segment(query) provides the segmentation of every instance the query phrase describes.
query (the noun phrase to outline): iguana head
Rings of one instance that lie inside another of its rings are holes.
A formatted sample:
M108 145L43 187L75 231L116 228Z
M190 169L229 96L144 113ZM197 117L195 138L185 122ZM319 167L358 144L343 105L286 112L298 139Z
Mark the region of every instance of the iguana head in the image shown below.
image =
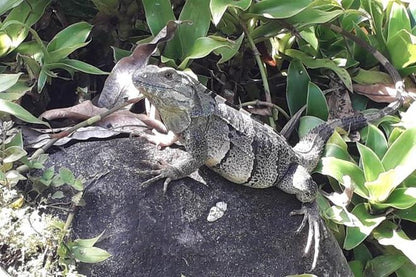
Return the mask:
M168 67L160 68L153 65L149 65L139 69L133 74L133 83L138 90L157 108L160 113L162 118L168 129L178 134L188 127L193 117L209 116L214 111L214 101L211 96L205 93L207 89L196 80L187 74Z

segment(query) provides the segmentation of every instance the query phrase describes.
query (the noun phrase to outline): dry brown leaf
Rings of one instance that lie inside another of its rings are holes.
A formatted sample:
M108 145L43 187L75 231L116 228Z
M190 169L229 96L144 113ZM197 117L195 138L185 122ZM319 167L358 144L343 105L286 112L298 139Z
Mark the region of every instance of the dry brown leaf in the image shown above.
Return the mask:
M354 92L363 95L376 102L390 103L396 100L396 90L393 84L380 84L364 85L354 84L353 86ZM410 97L411 94L416 95L416 89L410 88L406 90L410 95L404 95L405 99Z

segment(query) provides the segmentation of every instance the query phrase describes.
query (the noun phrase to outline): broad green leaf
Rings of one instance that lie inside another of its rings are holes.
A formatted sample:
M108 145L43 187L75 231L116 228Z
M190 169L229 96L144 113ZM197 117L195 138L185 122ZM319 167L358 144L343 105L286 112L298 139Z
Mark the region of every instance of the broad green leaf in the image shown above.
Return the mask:
M367 190L364 185L365 180L363 171L356 165L351 162L338 159L331 157L322 158L322 174L328 175L336 179L338 182L343 183L344 181L343 177L347 175L351 178L355 192L362 197L367 198L369 194Z
M318 39L315 32L315 28L314 26L310 26L306 28L305 28L299 33L302 38L316 51L318 51L319 45Z
M394 128L390 135L388 139L388 143L389 147L395 142L395 140L399 138L401 134L406 130L399 128L395 127L397 128ZM405 129L409 129L411 128L407 128ZM403 121L403 117L402 120L400 121ZM416 126L412 127L415 128Z
M392 83L391 77L387 73L379 71L371 70L365 70L360 68L357 74L352 78L356 83L365 85L366 84L373 84L382 83L387 84Z
M0 15L4 14L7 11L19 5L24 0L4 0L0 2Z
M63 59L67 57L73 52L78 49L83 47L87 45L90 42L83 42L85 43L81 43L75 44L70 47L61 48L50 52L49 53L47 56L49 58L45 58L45 64L48 63L58 62Z
M14 101L18 100L19 99L32 89L32 86L27 86L27 82L24 80L20 80L7 90L7 92L0 93L0 98L5 100Z
M369 192L369 202L377 204L383 202L389 197L391 193L403 180L399 176L401 171L397 169L392 169L387 171L380 174L376 180L370 182L366 182L365 185Z
M407 261L407 262L400 267L400 268L395 271L396 276L399 277L412 277L414 276L414 272L416 272L416 264L413 263L409 261Z
M29 31L29 30L21 25L30 26L37 22L41 17L44 13L45 9L50 2L50 0L27 0L22 2L11 11L3 22L5 24L8 22L18 22L21 24L13 24L6 27L5 30L8 35L12 41L12 48L8 51L10 51L17 47L20 43L24 41Z
M4 153L2 153L3 162L6 163L12 163L19 160L27 155L27 153L24 149L19 146L12 146L5 149Z
M349 212L345 209L341 207L337 206L332 206L324 211L323 212L323 216L328 219L338 224L340 224L351 227L358 226L362 225L361 224L360 220L353 214Z
M319 87L310 81L308 84L307 106L306 112L308 116L314 116L319 118L323 120L327 120L328 116L328 111L326 99L323 93Z
M364 272L364 276L373 277L386 277L395 272L399 268L406 262L406 258L404 256L396 255L381 255L369 261L366 265Z
M113 51L113 58L115 63L116 63L121 59L125 57L129 56L133 53L131 51L122 49L112 46L111 47Z
M91 0L99 11L100 12L107 15L113 15L114 11L117 9L120 4L118 0Z
M357 260L352 260L354 261L349 261L348 264L352 272L354 277L364 277L363 272L364 267L363 263Z
M382 203L378 203L376 206L383 209L386 208L393 207L397 209L407 209L411 207L416 204L416 189L415 187L412 187L408 188L398 188L394 189L388 198Z
M35 117L26 110L19 105L15 103L0 99L0 112L3 112L14 116L26 122L36 124L40 124L45 125L49 127L48 123L42 121Z
M312 69L321 68L326 68L334 71L343 82L348 89L348 90L353 91L351 78L348 72L344 68L340 68L333 60L327 59L316 59L313 57L309 56L302 52L298 50L292 49L286 49L285 54L295 59L299 60L307 67Z
M416 128L412 128L407 130L403 133L395 141L388 150L384 156L382 160L383 165L386 171L394 168L399 171L397 178L403 180L413 172L416 168Z
M207 37L201 37L194 41L193 47L190 50L190 51L183 60L179 67L181 69L185 69L191 59L196 59L204 57L211 53L213 51L225 47L230 49L235 46L236 43L232 41L223 39L222 37L212 36ZM239 41L241 44L241 39Z
M192 24L182 24L178 27L176 35L180 39L182 54L180 58L183 60L190 55L191 51L195 51L195 44L197 39L206 36L210 25L211 20L211 16L209 10L209 0L187 0L184 5L180 14L179 19L183 21L188 20L192 22Z
M59 169L59 175L63 182L67 184L73 184L75 180L75 176L73 175L72 171L67 168L63 167Z
M380 159L383 157L387 150L388 146L387 141L384 135L381 130L378 129L378 128L371 124L369 124L367 128L368 131L367 136L366 142L366 146L374 151Z
M392 3L388 24L387 37L387 41L388 41L394 37L399 31L403 29L409 32L410 33L411 32L410 21L408 15L404 6L403 5L396 2L392 2Z
M71 246L86 247L93 247L97 241L101 238L104 233L104 230L102 233L95 237L90 239L76 239L75 241L71 243Z
M100 248L94 247L72 247L71 251L75 258L80 261L86 263L97 263L105 260L112 256L108 252Z
M295 59L290 62L287 75L287 79L286 96L289 110L291 115L293 115L302 107L307 103L307 97L308 85L310 81L310 78L305 68L300 60Z
M1 92L5 91L11 87L16 84L19 78L22 73L20 72L16 74L0 74L0 92Z
M407 209L394 211L394 214L402 219L410 221L416 223L416 205L413 205L413 206Z
M73 183L69 184L72 185L70 186L79 191L81 191L85 188L84 187L82 180L78 179L76 179Z
M344 13L344 11L340 9L329 11L324 9L320 9L320 7L315 5L316 2L323 2L318 0L315 0L311 5L297 14L287 19L287 22L291 24L298 24L303 26L307 25L316 24L320 24L328 22L334 19Z
M295 1L279 0L263 0L253 5L253 6L250 12L268 18L277 19L281 19L290 17L295 15L305 9L306 9L309 4L314 1L310 0L299 0Z
M393 246L404 253L407 258L408 258L416 265L416 240L411 240L404 232L400 227L395 224L391 222L385 222L374 230L373 234L375 239L382 245L388 246L389 245Z
M55 68L59 68L75 70L90 74L101 75L105 75L110 73L106 72L105 72L92 65L89 64L82 61L71 59L66 59L62 60L58 63L48 64L49 69Z
M229 60L233 57L238 53L242 42L244 37L244 33L242 33L238 39L234 41L231 41L227 39L227 42L230 42L230 47L222 47L218 48L213 51L215 55L221 55L221 57L217 64L220 64L225 62Z
M50 197L53 199L61 199L65 197L64 193L61 191L57 191Z
M359 220L361 223L361 225L356 227L347 227L346 235L344 243L343 248L347 250L351 250L362 242L379 224L385 220L386 216L377 216L369 214L366 208L366 204L361 203L355 206L352 212Z
M10 138L5 141L5 147L7 148L13 146L17 146L23 149L23 138L21 130L14 135L14 136Z
M210 3L210 9L212 16L212 20L215 26L216 25L220 22L220 21L224 13L227 9L229 7L234 7L240 9L244 11L248 9L249 8L251 4L251 0L211 0Z
M71 25L67 27L55 35L53 39L49 42L47 46L47 51L52 54L54 51L61 50L68 48L71 49L76 46L81 47L80 45L84 43L89 35L89 34L93 26L86 22L79 22Z
M387 42L387 46L391 59L392 63L397 69L401 69L413 64L416 62L416 36L407 31L403 29L398 32Z
M384 172L384 168L380 160L376 154L369 148L359 143L357 143L358 150L359 150L365 177L366 181L371 181L369 182L376 180L380 173Z
M304 137L310 130L319 125L323 123L324 123L324 121L316 117L310 116L304 116L300 118L298 131L299 135L300 138Z
M165 26L168 21L176 19L173 12L171 2L168 0L143 0L143 5L145 12L146 17L146 21L151 31L153 36L156 36Z
M364 264L368 261L372 259L373 257L371 253L364 243L360 244L356 247L353 249L354 257L355 259L360 261Z

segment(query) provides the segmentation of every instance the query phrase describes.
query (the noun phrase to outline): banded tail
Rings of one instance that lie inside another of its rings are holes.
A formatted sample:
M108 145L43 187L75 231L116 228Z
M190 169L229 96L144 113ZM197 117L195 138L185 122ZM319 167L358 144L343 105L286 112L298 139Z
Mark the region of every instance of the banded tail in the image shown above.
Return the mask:
M295 152L299 154L302 160L301 163L310 172L315 168L318 163L326 143L337 127L341 128L348 131L358 130L368 125L369 122L373 122L387 115L393 114L401 107L403 100L400 96L400 98L379 111L366 114L359 114L355 116L348 117L337 119L327 122L321 124L312 129L306 136L302 138L294 148Z

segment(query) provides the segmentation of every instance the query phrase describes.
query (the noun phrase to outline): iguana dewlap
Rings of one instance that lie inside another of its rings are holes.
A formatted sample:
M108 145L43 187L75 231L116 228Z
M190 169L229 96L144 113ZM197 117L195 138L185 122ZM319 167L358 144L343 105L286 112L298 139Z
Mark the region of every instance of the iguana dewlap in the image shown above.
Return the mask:
M145 182L147 184L165 178L164 191L170 181L185 177L205 165L225 178L235 183L255 188L266 188L275 186L287 193L294 194L305 205L298 213L305 214L301 229L308 220L309 226L308 242L305 252L309 251L312 239L314 236L315 250L312 268L316 265L319 249L319 224L320 220L315 201L318 187L309 175L317 165L325 143L336 127L353 130L366 126L368 122L380 118L397 110L401 106L401 101L397 101L380 111L367 115L360 115L332 121L320 125L311 130L293 149L283 137L267 126L252 119L248 113L243 110L237 110L226 104L221 97L215 95L200 83L185 73L167 67L161 68L149 65L136 71L133 76L133 82L136 87L158 110L167 128L178 136L187 153L186 159L178 161L162 170L154 170L155 177Z

